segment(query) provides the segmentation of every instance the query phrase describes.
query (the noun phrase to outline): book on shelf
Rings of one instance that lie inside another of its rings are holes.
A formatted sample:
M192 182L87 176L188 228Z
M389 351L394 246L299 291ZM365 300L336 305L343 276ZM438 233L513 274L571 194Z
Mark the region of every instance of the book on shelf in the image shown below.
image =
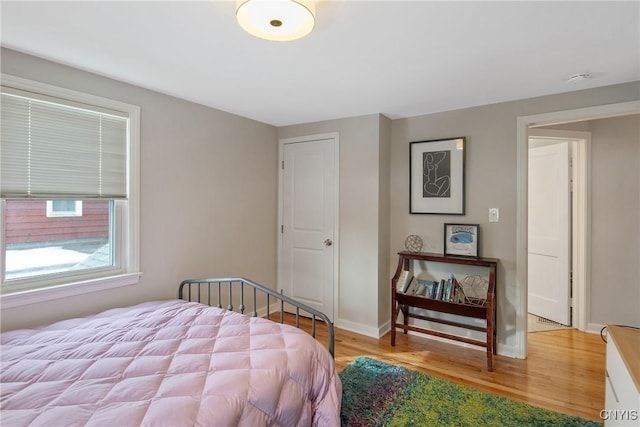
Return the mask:
M399 292L406 293L407 290L413 278L411 271L407 270L403 270L398 279L396 286L396 290Z
M433 292L434 286L435 288L436 282L434 281L427 281L427 285L426 283L427 289L426 296L430 298L432 298Z
M421 279L417 279L417 286L416 290L415 295L421 296L430 297L431 288L432 286L432 282L428 280Z
M426 296L427 289L426 285L418 281L418 285L417 283L416 288L414 295L419 296Z
M446 281L446 283L443 298L441 298L445 301L450 301L452 288L452 284L450 279Z
M396 286L396 291L409 295L420 296L440 301L464 304L466 303L466 296L463 288L453 274L447 279L435 280L419 279L410 272L412 271L404 270L398 279Z
M436 299L441 300L443 299L444 291L445 291L446 283L444 279L441 279L440 282L438 289L438 292L436 296Z
M456 281L457 286L456 287L457 291L456 296L456 302L463 304L467 303L466 302L466 296L464 290L461 285L457 282Z
M415 295L418 285L417 279L416 278L412 276L411 280L405 292L406 294L411 295Z
M457 282L453 274L452 274L447 282L447 293L446 300L449 302L456 302L456 294Z

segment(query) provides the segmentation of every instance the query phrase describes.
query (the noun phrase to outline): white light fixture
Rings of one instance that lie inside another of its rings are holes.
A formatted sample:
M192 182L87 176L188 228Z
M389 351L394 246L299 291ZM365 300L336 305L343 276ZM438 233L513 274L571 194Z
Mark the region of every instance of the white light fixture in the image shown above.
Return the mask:
M313 30L315 23L315 1L303 0L236 0L236 15L238 22L243 29L254 36L271 41L290 41L304 37Z

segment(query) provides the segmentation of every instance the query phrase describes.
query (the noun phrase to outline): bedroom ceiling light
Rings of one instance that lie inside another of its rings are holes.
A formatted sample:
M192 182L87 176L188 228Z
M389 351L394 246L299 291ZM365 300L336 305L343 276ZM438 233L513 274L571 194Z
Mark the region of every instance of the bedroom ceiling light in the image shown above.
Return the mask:
M257 37L272 41L290 41L304 37L312 31L315 25L315 1L305 0L236 0L236 15L239 25L247 32Z

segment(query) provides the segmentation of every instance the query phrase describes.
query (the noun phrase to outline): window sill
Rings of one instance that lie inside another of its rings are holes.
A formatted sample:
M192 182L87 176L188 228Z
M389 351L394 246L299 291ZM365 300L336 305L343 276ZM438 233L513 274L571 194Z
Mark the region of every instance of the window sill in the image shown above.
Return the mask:
M0 309L10 308L64 298L125 286L137 284L142 273L129 273L119 275L78 282L47 288L12 293L10 294L0 295Z

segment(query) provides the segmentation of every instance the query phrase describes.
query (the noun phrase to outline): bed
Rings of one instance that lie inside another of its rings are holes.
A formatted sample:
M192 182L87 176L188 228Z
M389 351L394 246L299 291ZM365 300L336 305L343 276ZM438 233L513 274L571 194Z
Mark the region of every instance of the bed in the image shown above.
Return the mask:
M325 314L245 278L215 278L182 281L177 300L154 301L123 308L112 309L92 316L67 320L36 328L11 331L1 334L1 416L2 425L167 426L340 426L341 385L333 360L333 326ZM328 340L325 346L314 337L319 328ZM310 332L300 329L301 317ZM285 318L294 320L293 324L284 323Z

